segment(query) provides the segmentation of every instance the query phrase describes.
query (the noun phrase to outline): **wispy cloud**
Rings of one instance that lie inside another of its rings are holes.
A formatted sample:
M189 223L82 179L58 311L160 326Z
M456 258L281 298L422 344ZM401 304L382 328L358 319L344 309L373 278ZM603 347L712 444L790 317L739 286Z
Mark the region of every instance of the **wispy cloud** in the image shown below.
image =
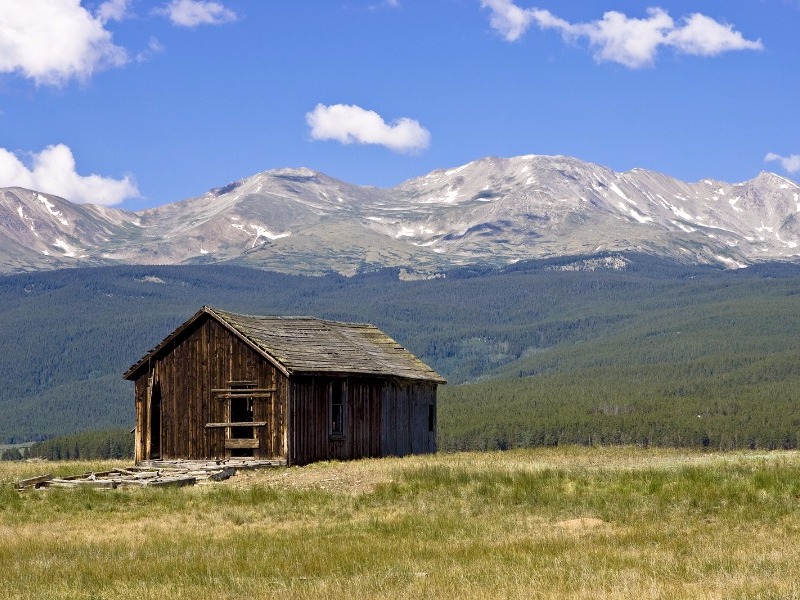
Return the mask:
M102 3L97 9L96 16L104 22L113 21L121 21L130 16L129 11L130 0L108 0Z
M204 0L172 0L167 5L154 11L169 18L173 25L192 28L201 25L219 25L237 20L236 13L219 2Z
M111 33L104 27L108 21L120 18L125 14L125 2L116 1L106 2L100 5L96 14L91 13L74 0L3 0L0 6L0 73L14 73L33 81L38 85L61 86L72 80L86 81L97 71L126 64L129 60L127 51L113 43Z
M75 202L108 205L118 204L126 199L140 197L138 188L128 175L120 180L94 174L86 176L79 175L76 171L75 159L69 147L62 144L49 146L39 153L32 153L29 158L29 166L24 163L13 153L0 147L0 187L21 187L60 196Z
M765 162L777 161L785 171L791 174L800 173L800 155L794 154L785 157L775 153L769 153L764 157Z
M731 25L719 22L697 12L681 18L677 23L665 10L656 7L647 9L647 18L633 18L616 11L607 11L601 19L586 23L571 23L554 15L550 11L534 8L526 9L518 6L511 0L481 0L481 5L491 11L490 25L508 41L516 41L534 24L543 30L552 29L560 32L565 39L570 41L587 40L597 62L615 62L634 69L652 65L661 47L667 47L684 54L702 56L714 56L733 50L761 50L764 46L760 40L748 40Z
M417 121L409 118L401 118L390 124L386 123L378 113L353 105L338 104L328 106L319 103L313 111L306 113L306 120L311 129L311 138L317 140L332 140L347 144L353 143L382 145L396 152L411 153L426 149L430 143L430 132Z
M138 52L136 56L136 63L142 63L147 62L156 55L162 53L164 49L163 45L154 37L150 37L147 48Z

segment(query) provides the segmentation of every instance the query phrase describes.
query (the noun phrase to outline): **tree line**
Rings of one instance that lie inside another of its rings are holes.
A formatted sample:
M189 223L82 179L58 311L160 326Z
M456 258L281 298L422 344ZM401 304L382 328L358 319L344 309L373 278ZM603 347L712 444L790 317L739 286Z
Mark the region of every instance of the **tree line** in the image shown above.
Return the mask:
M204 304L242 313L307 315L375 324L449 379L441 394L440 435L443 447L527 445L566 440L582 443L619 439L631 443L674 443L767 445L784 443L761 435L742 441L741 433L769 416L756 412L780 401L781 423L768 422L771 429L790 430L800 339L800 266L768 263L733 272L631 255L625 271L560 271L570 258L522 263L505 267L457 268L432 281L401 281L393 268L354 276L303 277L228 266L110 267L0 276L0 303L4 308L4 327L0 328L0 379L5 385L0 401L0 444L40 440L91 429L133 426L132 389L120 376L134 362ZM722 419L740 433L722 437L703 405L737 404L749 420ZM683 419L680 437L662 432L668 419Z
M134 455L134 440L133 433L128 428L114 428L112 429L87 431L70 435L61 436L34 444L28 449L26 457L56 460L132 459Z

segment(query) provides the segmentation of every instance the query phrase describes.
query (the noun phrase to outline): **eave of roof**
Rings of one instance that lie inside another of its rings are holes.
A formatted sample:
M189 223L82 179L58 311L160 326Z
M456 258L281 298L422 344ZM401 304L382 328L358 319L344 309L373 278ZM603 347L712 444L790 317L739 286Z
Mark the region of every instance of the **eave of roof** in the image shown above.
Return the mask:
M158 356L179 336L205 315L214 319L280 370L286 376L305 374L369 375L435 382L442 384L447 382L439 374L376 327L367 324L335 322L309 317L265 317L234 314L204 306L122 375L126 379L133 380L149 361Z

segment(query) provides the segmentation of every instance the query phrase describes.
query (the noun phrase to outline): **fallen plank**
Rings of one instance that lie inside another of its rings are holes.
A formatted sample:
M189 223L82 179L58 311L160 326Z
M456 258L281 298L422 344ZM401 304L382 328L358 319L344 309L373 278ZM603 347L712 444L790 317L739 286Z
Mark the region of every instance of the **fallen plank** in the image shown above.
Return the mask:
M115 489L117 485L116 481L109 479L84 479L64 478L62 479L53 479L46 483L46 487L88 487L96 489Z
M214 481L222 481L227 479L231 477L236 474L236 468L228 466L219 471L211 473L208 478Z
M37 487L53 478L53 474L46 474L44 475L21 480L16 483L16 488L20 490L31 487Z
M121 468L116 470L118 472L123 476L133 476L137 474L138 473L131 468Z
M146 471L144 472L136 473L130 476L136 480L144 480L159 477L159 471Z
M132 479L124 478L126 479L121 479L116 482L118 487L132 486L135 487L143 487L147 486L150 480L148 479Z
M197 480L195 477L184 477L180 478L173 478L163 479L149 480L144 484L148 487L180 487L194 485Z
M57 479L66 480L79 480L83 479L90 480L107 477L118 472L116 471L102 471L100 472L93 472L61 477Z

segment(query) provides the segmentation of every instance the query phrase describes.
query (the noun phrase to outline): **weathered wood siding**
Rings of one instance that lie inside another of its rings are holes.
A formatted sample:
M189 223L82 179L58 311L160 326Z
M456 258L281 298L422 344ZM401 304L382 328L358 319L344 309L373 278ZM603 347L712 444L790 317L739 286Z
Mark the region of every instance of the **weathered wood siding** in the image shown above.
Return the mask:
M290 415L289 423L290 459L291 464L306 464L317 460L344 459L380 456L380 381L372 378L360 378L354 377L342 378L344 413L344 431L342 435L332 435L330 429L330 400L334 377L299 377L292 380L289 405Z
M288 379L269 362L215 320L208 318L197 322L195 326L174 339L167 350L152 360L149 369L142 372L135 383L137 419L136 458L141 461L151 458L150 433L153 429L149 414L152 403L152 390L158 385L161 400L160 421L160 457L166 459L180 458L189 459L223 458L230 453L225 446L226 429L222 428L206 428L206 423L223 423L228 421L228 404L211 390L229 388L232 382L252 381L257 389L275 389L269 397L254 400L254 422L266 422L266 426L255 428L258 445L252 454L257 458L286 457L286 400L288 392Z
M137 463L142 460L145 460L145 445L146 419L148 375L149 374L145 373L134 382L135 411L136 415L135 428L135 433L134 458Z
M289 413L289 460L291 464L305 464L319 460L346 459L436 452L436 386L431 384L362 377L343 377L344 421L344 434L331 435L330 422L330 402L333 377L303 377L293 379L290 388Z
M436 388L434 384L404 381L387 381L383 387L381 393L381 447L383 456L402 456L410 454L431 453L436 451L436 431L437 427L436 404Z
M346 437L341 451L346 458L374 457L381 456L380 436L381 414L380 394L382 383L379 379L349 378L347 384L345 421Z

